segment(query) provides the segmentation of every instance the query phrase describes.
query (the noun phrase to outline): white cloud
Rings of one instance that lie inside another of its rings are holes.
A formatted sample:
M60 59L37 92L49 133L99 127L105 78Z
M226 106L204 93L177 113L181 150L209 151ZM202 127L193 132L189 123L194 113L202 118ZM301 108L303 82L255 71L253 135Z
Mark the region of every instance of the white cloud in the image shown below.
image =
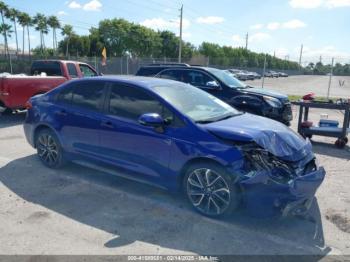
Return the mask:
M205 17L198 17L196 20L197 23L202 24L217 24L222 23L225 19L223 17L213 16L209 16Z
M68 7L72 9L82 9L86 11L101 11L102 3L98 0L92 0L84 4L83 5L78 2L77 2L73 0L73 1L68 4ZM62 11L60 12L65 12L63 11Z
M293 19L293 20L288 21L284 23L283 23L282 27L288 29L295 29L305 27L306 25L305 23L297 19Z
M180 21L179 19L175 20L166 20L162 18L153 18L151 19L147 19L140 23L142 25L155 30L161 30L178 29L179 27ZM183 19L183 29L187 29L190 25L190 21L186 19Z
M91 0L91 1L85 4L84 3L83 10L88 11L101 11L102 3L98 0Z
M257 30L263 28L264 25L262 24L257 24L250 26L250 29L253 30Z
M69 3L68 6L69 8L74 9L80 9L82 7L81 4L75 1L73 1Z
M254 34L249 37L249 41L256 42L262 42L269 39L271 37L268 33L264 33L260 32Z
M267 29L271 30L275 30L279 28L280 27L280 23L276 22L272 22L267 25Z
M286 29L295 29L304 27L307 25L302 21L297 19L293 19L283 23L275 22L271 22L267 24L266 28L269 30L275 30L283 28Z
M291 7L295 8L299 8L310 9L322 7L332 8L343 7L350 7L350 0L290 0L289 3Z
M68 13L64 11L60 11L56 14L59 16L63 16L68 15Z

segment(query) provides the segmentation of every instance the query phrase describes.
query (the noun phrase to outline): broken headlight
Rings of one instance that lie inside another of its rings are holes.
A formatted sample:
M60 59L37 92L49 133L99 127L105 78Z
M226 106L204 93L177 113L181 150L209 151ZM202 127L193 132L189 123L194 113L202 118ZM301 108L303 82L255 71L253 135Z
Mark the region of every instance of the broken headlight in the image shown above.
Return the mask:
M241 150L246 160L244 169L252 176L252 172L256 172L267 171L269 175L270 179L278 183L290 183L296 176L294 169L287 163L279 159L264 149L260 148L256 145L255 146L250 145L246 146L242 146Z

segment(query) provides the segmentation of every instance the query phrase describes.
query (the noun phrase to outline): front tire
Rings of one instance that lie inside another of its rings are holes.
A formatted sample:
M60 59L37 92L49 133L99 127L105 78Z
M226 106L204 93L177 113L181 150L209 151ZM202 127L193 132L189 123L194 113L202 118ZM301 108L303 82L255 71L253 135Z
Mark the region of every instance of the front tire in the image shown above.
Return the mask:
M240 199L236 185L234 183L234 176L230 174L222 167L216 164L200 163L191 166L187 171L183 183L183 187L189 201L194 209L198 212L206 216L213 217L222 217L232 213L239 205Z
M50 168L58 168L62 167L65 163L63 155L63 151L61 146L57 137L53 131L49 129L45 129L40 131L36 138L35 144L37 149L37 153L40 159L44 165Z

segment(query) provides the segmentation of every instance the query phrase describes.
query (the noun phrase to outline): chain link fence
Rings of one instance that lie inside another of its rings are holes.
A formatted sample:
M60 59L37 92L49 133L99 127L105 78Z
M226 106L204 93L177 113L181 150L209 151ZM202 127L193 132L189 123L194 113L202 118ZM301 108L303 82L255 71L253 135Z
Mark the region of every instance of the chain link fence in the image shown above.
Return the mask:
M33 60L42 59L53 59L74 60L87 63L96 68L98 72L106 74L135 74L140 66L155 63L177 63L179 58L132 58L127 56L121 57L114 57L108 58L105 66L101 66L101 57L46 57L24 56L18 55L12 55L8 57L0 54L0 73L8 72L6 73L18 74L22 73L26 74L30 74L30 67ZM280 68L270 68L266 63L265 68L266 72L271 70L286 73L289 75L299 75L303 74L310 75L327 75L331 74L336 75L350 76L350 60L348 61L344 58L329 58L319 62L311 61L302 61L300 68L292 70L288 69L283 66ZM231 68L256 72L262 75L264 71L264 64L258 67L238 66L229 65L225 66L217 63L217 59L198 55L191 58L186 58L182 59L182 63L186 63L191 65L206 66L222 69L231 69Z
M106 74L135 74L140 66L156 63L177 63L179 58L132 58L127 56L121 57L116 57L108 58L105 66L102 66L100 57L49 57L21 56L11 55L10 57L0 56L0 73L8 72L14 74L21 74L19 73L29 74L32 61L40 59L53 59L74 60L87 63L96 68L100 72ZM221 69L227 69L232 68L256 72L262 74L264 69L263 66L259 67L237 66L225 66L215 63L216 59L212 59L208 57L200 56L195 56L191 58L183 58L181 63L186 63L191 65L215 67ZM287 73L291 75L301 74L300 70L288 70L282 67L273 70ZM266 67L266 72L273 69Z

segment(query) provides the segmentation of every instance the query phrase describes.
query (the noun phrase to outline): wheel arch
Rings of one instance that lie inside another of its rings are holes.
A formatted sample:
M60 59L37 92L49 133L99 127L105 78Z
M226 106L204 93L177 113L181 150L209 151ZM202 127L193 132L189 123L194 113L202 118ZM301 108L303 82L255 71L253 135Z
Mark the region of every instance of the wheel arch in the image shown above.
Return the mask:
M42 123L42 124L37 125L34 130L33 135L33 144L35 149L36 147L35 143L38 135L42 130L46 129L50 130L54 133L61 144L62 144L60 139L55 129L49 125L47 124Z

